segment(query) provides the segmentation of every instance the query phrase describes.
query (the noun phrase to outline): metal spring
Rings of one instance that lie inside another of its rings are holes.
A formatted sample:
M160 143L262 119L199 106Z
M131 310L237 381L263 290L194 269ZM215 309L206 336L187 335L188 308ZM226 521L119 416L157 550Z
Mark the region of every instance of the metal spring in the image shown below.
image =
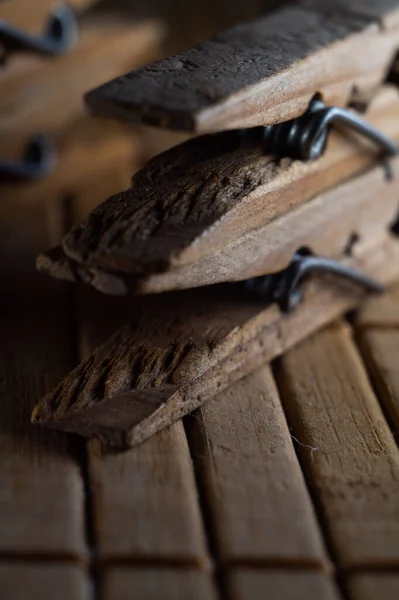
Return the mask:
M78 27L75 15L71 8L66 5L62 5L55 8L49 18L42 35L37 37L11 25L0 19L0 44L5 48L0 60L3 65L11 52L27 52L47 56L54 56L63 54L68 51L75 45L78 35Z
M244 282L244 289L251 294L262 298L266 302L277 303L283 312L290 312L300 304L303 296L303 281L306 276L313 273L328 273L336 275L364 287L369 292L380 293L384 291L384 287L376 281L358 270L324 257L308 255L297 252L288 267L279 272L250 279Z
M30 141L20 162L15 162L0 160L0 181L26 181L39 179L48 175L52 170L56 161L56 153L53 144L47 136L39 135Z
M326 146L329 132L332 125L340 129L350 129L362 135L381 147L384 153L388 155L396 155L399 151L398 144L383 134L355 113L339 107L327 107L317 95L311 102L308 109L303 115L285 122L267 126L254 128L258 136L260 132L267 153L305 161L314 160L322 156ZM255 131L248 130L242 130L242 134L246 137L254 136Z

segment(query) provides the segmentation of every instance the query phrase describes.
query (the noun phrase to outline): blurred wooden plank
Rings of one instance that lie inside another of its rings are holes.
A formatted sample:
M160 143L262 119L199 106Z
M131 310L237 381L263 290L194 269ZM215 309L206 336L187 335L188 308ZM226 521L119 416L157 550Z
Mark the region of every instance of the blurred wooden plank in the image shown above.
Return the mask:
M368 299L357 313L355 322L356 322L356 329L375 327L394 328L399 326L399 286L395 286L382 296Z
M399 596L399 574L373 573L362 573L350 576L347 586L348 588L350 600L396 600Z
M398 365L399 347L399 328L367 328L357 332L357 339L364 359L377 390L380 398L396 429L399 433L399 369Z
M94 523L100 559L104 562L144 563L153 561L179 565L203 566L208 563L207 552L191 457L182 423L178 422L140 446L122 454L102 453L100 446L95 441L89 444L90 463L93 491ZM125 318L125 312L130 309L119 301L100 297L96 293L81 298L80 323L82 356L87 356L99 342ZM106 365L103 373L106 379Z
M234 600L283 600L339 600L340 596L333 582L326 574L309 571L271 570L265 571L240 568L229 575L229 599Z
M1 595L4 600L41 600L53 598L59 600L90 600L92 596L87 577L84 572L75 566L59 565L52 563L37 564L17 563L0 563L0 585Z
M283 357L278 379L289 421L300 444L298 448L301 454L339 564L343 568L372 568L397 567L399 563L399 451L372 390L364 368L350 335L349 329L340 323L322 331L303 342Z
M37 277L34 268L34 256L43 243L48 243L47 207L43 205L24 209L9 228L6 218L2 218L0 228L0 278L7 283L2 286L0 320L0 406L1 420L0 443L0 557L26 556L38 558L48 557L82 559L86 555L83 484L80 466L75 455L78 448L72 446L64 436L50 435L31 427L29 415L39 396L53 386L73 365L71 354L73 341L70 335L64 289L58 285L48 286L43 278ZM9 210L11 214L14 207L10 201Z
M106 572L102 594L103 600L132 600L136 598L143 600L189 600L214 600L218 597L210 573L188 569L179 570L170 568L137 568L115 567Z
M32 415L33 422L89 436L97 436L109 444L124 447L139 443L199 406L232 383L276 357L303 338L358 304L365 295L360 288L336 278L332 282L320 277L306 285L304 302L289 315L282 313L275 304L266 306L262 299L244 297L240 288L228 286L211 287L163 296L162 311L159 306L159 298L144 298L131 305L134 320L117 331L83 362L50 394L41 401ZM384 283L397 278L399 245L386 235L363 254L350 259L348 263Z
M205 490L212 521L212 527L217 544L218 556L222 563L245 564L265 564L322 568L328 564L315 515L297 459L276 388L269 367L264 366L260 370L236 383L207 403L190 417L190 437L194 450L193 456L199 470Z
M135 65L140 65L157 55L159 42L162 36L162 29L158 21L131 22L113 19L92 19L85 20L77 46L67 55L58 58L54 61L44 61L37 57L29 56L22 57L14 64L0 72L0 122L1 152L10 151L21 147L28 137L42 130L56 130L81 114L83 106L82 95L87 89Z
M284 5L272 13L224 32L188 51L142 68L112 81L89 93L86 98L89 106L96 112L125 120L133 120L164 127L200 132L269 124L286 120L304 112L314 94L320 91L327 103L346 105L354 90L359 94L363 94L378 86L384 79L397 50L399 20L396 0L359 0L350 10L342 0L302 1Z

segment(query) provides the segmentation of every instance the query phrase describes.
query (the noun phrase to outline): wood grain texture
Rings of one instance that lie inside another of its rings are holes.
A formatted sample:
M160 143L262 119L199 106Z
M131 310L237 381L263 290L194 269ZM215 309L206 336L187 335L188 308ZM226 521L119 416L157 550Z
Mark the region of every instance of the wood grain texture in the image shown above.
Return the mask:
M76 566L48 564L0 563L0 587L2 598L9 600L41 600L45 598L56 598L60 600L91 600L91 591L87 575Z
M270 571L262 571L246 569L239 569L231 574L229 578L230 600L263 600L267 598L271 600L307 600L313 598L320 600L339 600L341 597L332 581L326 574L308 571L302 572L286 570Z
M377 390L380 398L397 431L399 431L399 370L398 363L399 341L399 328L394 329L386 328L367 328L364 330L360 330L357 336L361 352Z
M230 565L270 565L323 568L328 568L328 562L313 509L295 453L278 394L269 367L264 366L260 370L236 383L192 414L188 421L189 433L194 457L204 488L211 517L212 532L216 540L219 563Z
M192 49L126 74L90 92L86 97L89 107L99 113L126 120L134 120L169 128L186 129L197 133L280 122L302 114L315 92L321 92L328 103L346 105L353 90L364 93L378 86L384 78L397 50L398 30L397 3L393 0L386 0L376 3L369 0L361 0L350 6L341 1L309 2L305 1L288 4L255 21L239 25Z
M163 296L162 312L159 308L159 297L148 298L134 308L135 316L132 322L119 330L92 354L37 406L32 416L33 422L60 428L90 436L95 435L110 444L126 446L140 442L194 409L232 383L280 354L304 337L356 305L364 295L362 290L338 279L319 278L310 282L305 294L305 301L290 315L281 314L275 305L267 307L258 299L243 298L240 288L227 285L198 291L181 292ZM398 278L399 250L397 242L387 236L380 245L373 245L371 251L347 262L385 283Z
M323 232L326 225L318 222L325 216L318 203L325 209L330 204L327 221L335 221L342 229L351 224L338 211L345 212L358 191L358 201L368 202L366 196L373 194L373 185L378 196L385 197L397 184L398 161L392 161L393 179L390 183L384 181L381 170L377 167L374 175L354 183L334 191L315 202L316 217L310 207L298 213L294 224L288 216L287 227L294 227L296 237L286 236L278 222L268 245L269 227L276 219L302 205L322 192L361 172L377 158L373 150L341 134L333 133L326 154L318 161L306 163L267 156L259 142L239 142L235 134L230 132L192 140L174 148L150 161L144 169L135 175L130 189L109 199L63 239L63 251L71 263L64 259L58 269L59 276L80 278L90 282L90 270L137 277L142 279L137 285L144 291L152 291L202 285L248 276L281 268L293 251L293 246ZM370 107L369 116L391 135L399 134L392 129L399 120L398 90L386 87L375 99ZM58 255L40 266L46 268L59 260ZM118 291L127 287L119 275ZM394 220L398 211L395 207L390 219ZM380 184L385 189L382 193L377 189ZM255 255L260 261L253 265ZM100 291L108 291L104 284ZM281 240L276 244L276 235Z
M55 384L73 365L71 354L71 339L68 328L64 290L59 286L47 286L36 277L32 261L38 247L49 241L46 205L21 212L18 224L9 228L6 220L2 218L0 240L0 271L2 280L7 282L1 293L0 342L0 409L1 415L0 448L0 557L32 556L36 558L52 556L77 560L84 559L86 554L84 519L83 481L77 458L71 452L71 446L64 436L46 434L30 427L29 415L38 398ZM11 214L13 209L11 196L9 207Z
M93 500L94 522L98 555L102 563L164 563L169 565L204 566L208 564L207 552L191 457L182 423L178 422L138 447L123 454L103 454L99 445L94 442L89 444L89 455ZM105 298L96 299L92 296L80 298L80 322L81 352L84 357L89 356L95 346L101 341L124 320L126 306L116 307ZM93 299L97 302L94 308Z
M379 574L366 573L362 574L354 575L350 577L347 585L349 593L350 600L378 600L384 598L384 600L397 600L399 593L399 576L396 574L387 574L381 573Z
M357 313L355 321L357 329L368 328L395 328L399 327L399 286L396 286L386 294L378 298L370 298Z
M283 357L278 380L285 408L294 433L299 441L298 448L319 505L323 520L335 552L335 557L341 569L398 567L399 561L399 451L368 380L366 372L347 327L337 324L322 331L303 342Z
M60 57L55 61L44 61L39 57L29 56L19 57L19 61L0 72L0 84L2 91L0 99L0 153L9 156L11 152L19 152L30 136L36 135L38 131L54 131L68 123L82 113L82 95L90 86L95 85L121 72L131 65L139 65L157 54L159 44L162 34L162 29L157 21L148 21L129 23L112 19L102 20L91 18L84 21L78 45L68 55Z
M214 600L218 597L210 573L188 569L180 570L169 568L147 568L143 569L137 568L111 568L104 578L103 596L104 600L132 600L137 597L141 600L159 600L161 596L165 600Z

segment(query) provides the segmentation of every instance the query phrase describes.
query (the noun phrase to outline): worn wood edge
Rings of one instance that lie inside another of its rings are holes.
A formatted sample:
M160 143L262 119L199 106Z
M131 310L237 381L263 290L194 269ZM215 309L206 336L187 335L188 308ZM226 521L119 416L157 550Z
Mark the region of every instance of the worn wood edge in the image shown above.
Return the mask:
M177 384L178 389L163 389L166 398L155 411L145 418L133 424L134 416L130 416L130 431L123 429L126 424L126 414L119 419L119 427L111 429L101 424L95 425L95 404L88 408L87 420L83 411L72 410L65 406L51 407L62 385L42 400L32 413L32 422L86 435L99 437L105 444L126 448L139 443L199 406L210 397L220 392L228 385L256 369L264 363L275 358L302 339L355 306L364 298L362 291L336 281L330 287L321 281L311 281L312 293L308 292L304 301L291 315L281 314L274 305L258 314L238 347L219 346L214 353L213 362L207 367L201 365L201 352L193 358L188 371L190 380ZM383 243L361 258L351 259L349 263L386 284L398 279L399 244L388 235ZM85 367L83 362L65 381L74 380ZM97 398L97 402L109 402L112 408L111 399ZM137 397L137 393L132 389L131 398ZM95 361L95 353L86 362Z
M364 92L376 87L382 82L393 59L398 45L397 21L395 13L396 4L391 0L368 11L358 6L353 10L341 2L335 14L329 3L304 2L285 6L254 22L239 26L189 51L153 64L114 80L86 94L86 103L92 111L103 115L165 127L192 131L196 133L279 122L297 116L304 111L312 96L317 92L322 93L326 101L342 106L346 104L354 86ZM247 53L251 56L250 34L252 30L258 34L263 24L273 32L263 43L263 51L267 57L264 68L265 76L259 74L255 80L239 71L240 56L245 63L245 53L240 44L241 34L248 47ZM219 60L219 77L221 68L229 72L234 68L237 81L230 94L224 91L218 79L211 78L215 68L211 57L218 56L219 48L227 43L231 45L231 51L225 54L234 62L229 71L224 63L223 51ZM178 90L186 89L186 106L172 100L168 101L154 90L152 79L165 80L163 90L173 87L173 77L179 82L184 74ZM324 31L313 44L298 44L298 30L305 28L304 38L312 36L310 20L317 31ZM344 54L358 57L355 70L339 58ZM283 46L283 54L273 62L275 51L274 45ZM335 58L340 68L331 68ZM289 91L297 88L295 98ZM278 31L286 33L279 39Z
M244 167L243 174L250 171L257 175L264 168L264 180L260 185L254 181L249 193L245 192L232 201L227 199L240 183L233 172L226 187L219 188L215 209L206 209L205 199L191 198L193 192L187 189L185 198L181 198L179 210L186 216L176 219L174 205L168 210L168 192L164 191L162 178L158 184L160 189L158 194L151 173L159 172L162 165L168 170L176 170L177 177L172 175L173 190L179 187L182 169L179 165L189 148L194 155L196 141L191 141L161 155L136 176L131 189L109 199L64 238L63 249L68 258L80 265L75 271L76 279L82 278L91 281L87 275L92 269L98 278L99 271L111 273L119 279L120 290L129 287L123 275L134 275L138 278L133 287L168 289L166 281L156 275L175 270L170 276L179 278L179 269L183 269L180 278L185 279L193 264L196 269L201 261L205 261L204 268L212 275L216 270L212 266L213 255L220 261L225 247L238 241L244 235L252 236L254 231L304 204L327 189L353 177L375 161L377 155L332 132L329 148L323 158L313 163L290 162L280 161L280 166L269 157L260 158L255 153L253 162ZM372 105L382 130L392 130L392 123L399 120L389 116L389 107L399 107L397 90L389 88L378 95ZM108 247L107 240L111 233L120 230L122 216L127 207L138 206L128 218L134 219L134 225L123 224L131 239L129 248ZM72 263L65 261L58 269L60 278L73 279ZM90 235L94 237L99 225L104 229L96 234L97 242L89 253L85 247ZM55 275L57 264L47 258L40 266L44 271L52 262L51 275ZM191 219L184 205L194 200L197 205ZM391 161L392 174L396 177L398 161ZM142 239L140 231L150 231L157 224L155 231ZM234 261L236 250L222 260ZM198 286L210 282L199 279ZM165 207L160 209L159 194ZM198 182L201 189L204 185L203 178ZM106 284L100 286L101 291L106 291ZM102 221L109 223L105 229ZM146 187L140 192L143 182ZM215 162L214 168L221 166ZM165 212L160 218L160 210ZM199 216L193 221L197 211Z

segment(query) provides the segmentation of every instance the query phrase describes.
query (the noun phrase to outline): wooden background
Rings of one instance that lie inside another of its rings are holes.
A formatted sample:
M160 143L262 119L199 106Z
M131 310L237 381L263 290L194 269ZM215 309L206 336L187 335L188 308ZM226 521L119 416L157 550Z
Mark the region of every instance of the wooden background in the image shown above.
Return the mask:
M122 454L104 454L97 444L31 427L30 414L36 401L129 315L129 305L47 279L34 271L34 258L40 250L60 241L63 232L102 198L128 185L130 174L153 149L168 143L162 136L153 142L153 133L128 133L112 129L101 141L94 137L82 158L82 145L72 146L68 173L77 175L71 188L59 174L51 186L2 186L0 190L0 552L0 597L9 600L52 598L59 600L217 600L302 600L396 600L399 596L399 395L399 288L368 303L360 313L327 328L288 353L279 361L246 378L190 416L136 448Z

